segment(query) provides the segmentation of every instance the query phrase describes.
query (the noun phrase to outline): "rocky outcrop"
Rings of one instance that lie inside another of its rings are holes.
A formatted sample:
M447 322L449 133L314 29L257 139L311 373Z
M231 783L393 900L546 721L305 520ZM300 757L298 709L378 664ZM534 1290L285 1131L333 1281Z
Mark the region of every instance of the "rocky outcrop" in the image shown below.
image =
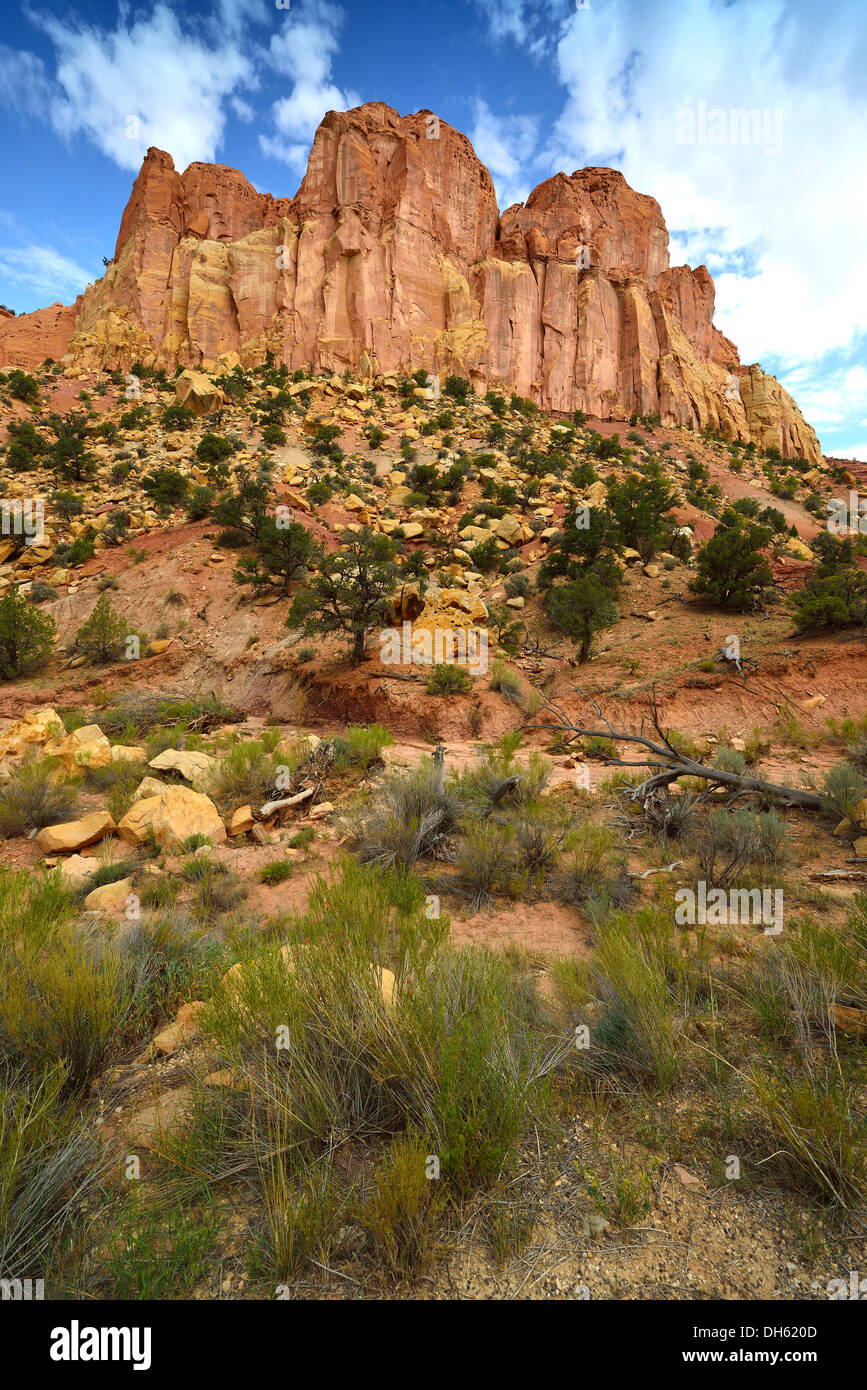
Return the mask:
M707 427L819 462L819 442L782 386L757 367L741 367L735 347L713 326L714 288L707 268L669 267L667 230L657 201L632 189L615 169L589 168L547 179L526 200L499 215L491 178L466 137L427 111L404 117L381 102L327 114L316 133L306 175L294 200L258 193L237 170L195 163L180 175L165 152L149 150L121 222L115 255L102 280L87 289L66 342L70 364L129 368L135 359L151 365L225 370L228 363L257 364L269 351L294 369L377 371L426 369L468 375L477 389L512 388L550 410L617 419L658 412L664 422ZM6 332L25 334L23 318L0 326L0 360Z
M3 314L0 318L0 369L19 368L31 369L49 358L60 360L68 350L85 296L79 296L71 306L56 303L49 307L17 316Z

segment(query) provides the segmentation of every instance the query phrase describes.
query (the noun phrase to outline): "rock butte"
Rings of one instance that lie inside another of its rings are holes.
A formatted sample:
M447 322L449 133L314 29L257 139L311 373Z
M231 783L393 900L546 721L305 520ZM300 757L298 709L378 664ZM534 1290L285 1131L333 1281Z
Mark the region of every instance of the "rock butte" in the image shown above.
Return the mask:
M347 112L328 112L317 130L303 182L294 200L259 194L238 170L195 162L181 176L167 152L149 149L122 218L115 252L104 276L70 307L58 305L18 317L0 316L0 365L34 367L48 355L62 361L69 374L107 367L128 370L134 361L173 369L178 364L222 371L260 363L268 351L291 368L374 373L421 368L467 375L479 392L493 386L513 389L555 412L583 411L606 420L659 412L664 423L714 429L819 463L819 441L786 391L757 365L740 365L736 347L713 326L714 286L707 268L669 267L667 231L657 201L634 191L613 168L589 168L547 179L526 200L499 214L491 178L466 136L424 111L405 117L375 101Z

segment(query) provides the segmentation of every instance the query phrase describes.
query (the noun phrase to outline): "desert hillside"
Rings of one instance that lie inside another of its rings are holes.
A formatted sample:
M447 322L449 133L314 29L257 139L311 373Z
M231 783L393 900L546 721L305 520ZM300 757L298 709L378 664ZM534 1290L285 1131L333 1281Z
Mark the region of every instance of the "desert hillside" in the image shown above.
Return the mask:
M79 1298L828 1298L828 1282L864 1260L863 1062L867 1023L866 541L827 526L864 479L863 465L784 454L731 430L661 422L657 411L621 421L546 410L517 391L478 390L459 373L293 369L273 358L206 371L136 362L106 371L84 360L2 371L4 536L0 572L0 933L0 1019L6 1105L18 1115L21 1139L9 1170L2 1267L18 1278L50 1276L55 1295Z

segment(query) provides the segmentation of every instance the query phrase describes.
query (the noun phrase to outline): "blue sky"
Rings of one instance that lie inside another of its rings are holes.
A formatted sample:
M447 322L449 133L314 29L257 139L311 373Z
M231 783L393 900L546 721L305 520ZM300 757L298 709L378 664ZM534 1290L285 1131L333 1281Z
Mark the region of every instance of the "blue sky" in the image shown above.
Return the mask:
M859 0L675 0L342 0L187 0L145 5L104 1L47 9L6 0L0 56L0 300L21 313L58 300L68 302L102 271L102 255L111 255L123 206L147 145L168 149L180 170L196 158L238 166L258 188L289 197L297 191L317 123L326 110L381 99L405 113L427 107L469 135L494 177L502 209L552 173L598 163L620 168L634 187L659 199L671 236L671 263L707 264L717 284L717 325L737 344L743 361L758 361L787 385L818 432L826 452L867 459L867 8ZM759 112L745 125L732 112Z

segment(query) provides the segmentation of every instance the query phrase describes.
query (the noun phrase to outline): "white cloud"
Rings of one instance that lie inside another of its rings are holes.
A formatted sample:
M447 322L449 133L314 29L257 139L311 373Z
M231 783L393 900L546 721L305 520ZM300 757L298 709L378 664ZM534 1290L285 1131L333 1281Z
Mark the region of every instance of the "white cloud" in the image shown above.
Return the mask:
M68 299L82 292L90 281L96 279L96 272L85 269L74 261L50 248L33 243L17 247L0 246L0 273L11 282L49 302Z
M53 90L41 59L30 52L15 50L4 44L0 44L0 101L20 117L33 118L42 118L48 108L53 95Z
M486 17L492 36L496 39L511 38L522 44L528 38L530 18L525 0L477 0Z
M867 462L867 443L834 448L831 452L832 456L838 458L855 460L863 462Z
M7 101L23 114L42 116L66 140L83 135L122 168L137 171L150 144L169 150L180 169L195 160L213 161L220 146L225 128L227 99L240 88L256 84L254 65L238 41L241 22L260 8L260 0L222 0L219 18L186 31L170 7L159 2L147 18L132 19L123 7L116 29L111 31L41 13L29 16L48 35L56 50L56 77L50 82L40 60L28 52L0 51L0 85Z
M694 0L685 9L682 0L592 0L587 9L573 10L558 28L550 63L567 96L543 153L533 160L533 180L592 164L619 167L632 186L657 198L673 236L672 255L711 266L717 285L717 324L737 345L745 362L773 357L780 377L789 385L797 364L814 364L804 381L823 410L846 416L846 397L821 399L822 359L852 354L867 335L867 144L864 137L867 96L862 79L867 43L861 0L826 0L819 20L812 0ZM691 109L698 124L701 102L709 110L768 112L765 142L733 143L741 128L726 116L726 143L713 143L707 124L704 143L678 141L679 113ZM529 33L528 8L544 14L543 0L525 0L513 34ZM498 36L506 20L490 17L491 33ZM489 16L499 6L484 0ZM842 390L834 379L824 390Z
M255 111L252 105L240 97L234 96L229 100L233 110L238 118L246 123L251 123L255 116Z
M867 252L862 231L867 212L867 147L864 140L864 97L851 82L847 61L857 36L833 15L848 8L842 0L829 0L818 27L814 7L775 0L738 0L725 6L713 0L694 0L685 16L681 0L660 0L653 6L614 0L574 14L564 27L557 51L557 70L569 93L548 151L552 168L599 161L616 163L632 185L655 196L693 259L723 259L749 249L756 259L753 275L722 274L717 281L718 323L750 361L770 352L795 362L848 344L856 331L867 331ZM732 143L742 129L729 118L719 130L729 141L711 145L711 126L705 125L705 143L699 143L701 102L706 110L758 110L769 115L763 143ZM696 116L696 144L678 142L678 113L689 109ZM833 32L833 46L822 35Z
M475 115L474 124L469 134L476 153L492 174L501 211L513 203L525 201L531 189L526 172L537 144L539 123L536 117L518 115L496 116L484 100L477 98L475 102Z
M303 174L316 128L328 110L345 110L361 103L359 96L350 89L342 90L332 82L332 61L339 48L339 32L345 16L343 10L325 0L303 0L299 8L288 12L281 31L272 37L269 50L269 65L292 82L291 93L273 103L271 114L276 131L275 135L260 134L260 146L264 154L281 161Z

